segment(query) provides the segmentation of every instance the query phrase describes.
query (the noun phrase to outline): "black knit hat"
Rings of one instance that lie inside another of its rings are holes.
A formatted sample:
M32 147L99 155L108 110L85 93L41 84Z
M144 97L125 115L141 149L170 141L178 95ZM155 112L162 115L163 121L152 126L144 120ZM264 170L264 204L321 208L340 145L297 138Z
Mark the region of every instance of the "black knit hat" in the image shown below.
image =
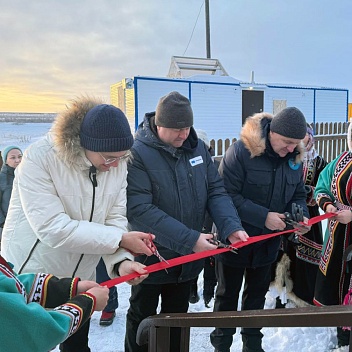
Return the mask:
M307 126L305 118L303 114L300 110L295 107L287 107L275 115L271 121L270 130L283 136L294 139L302 139L305 137L307 130Z
M193 124L193 112L191 107L190 102L186 97L175 91L168 94L160 99L157 106L155 116L155 123L157 126L169 128L175 128L177 129L191 127Z
M132 147L134 141L128 121L126 117L122 111L113 105L102 104L96 106L87 112L80 127L80 140L82 147L88 150L96 152L116 152L128 150Z

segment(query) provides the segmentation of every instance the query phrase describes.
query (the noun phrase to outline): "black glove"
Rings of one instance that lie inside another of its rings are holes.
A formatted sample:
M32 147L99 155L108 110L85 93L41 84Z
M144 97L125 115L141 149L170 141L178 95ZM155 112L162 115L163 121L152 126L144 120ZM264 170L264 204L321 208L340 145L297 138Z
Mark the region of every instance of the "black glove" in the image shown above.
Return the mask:
M292 219L297 222L302 222L304 221L303 208L303 207L295 203L292 203Z
M296 222L303 222L304 218L303 211L303 207L295 203L292 203L292 209L291 214L289 213L285 213L285 215L291 215L286 217ZM292 233L287 237L288 241L289 241L296 245L299 244L299 238L297 234L293 233ZM292 228L294 227L292 226L291 226Z

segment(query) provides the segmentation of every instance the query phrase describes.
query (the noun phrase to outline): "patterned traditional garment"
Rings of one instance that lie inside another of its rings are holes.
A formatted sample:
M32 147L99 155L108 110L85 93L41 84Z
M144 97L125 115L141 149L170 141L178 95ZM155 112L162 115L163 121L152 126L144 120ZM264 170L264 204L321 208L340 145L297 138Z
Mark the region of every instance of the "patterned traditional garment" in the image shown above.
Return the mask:
M328 226L318 272L317 277L314 302L317 305L333 305L342 304L345 296L351 287L351 270L347 270L347 264L343 259L343 254L346 248L351 242L351 223L345 225L335 220L330 220ZM315 194L318 205L325 211L328 204L334 204L338 210L344 209L348 209L352 210L352 181L351 177L352 165L352 152L344 152L326 167L320 176L316 187Z
M0 351L9 351L45 352L50 350L73 334L80 326L88 320L94 310L95 298L87 293L77 295L77 286L79 279L59 279L49 274L28 274L16 275L9 264L0 256Z
M304 235L299 236L299 244L294 249L294 256L291 255L291 265L290 269L293 282L293 293L308 303L312 304L314 295L315 282L318 266L320 260L323 241L322 228L321 223L317 223L312 226L310 231ZM315 187L318 181L318 178L321 172L326 166L326 162L321 156L317 155L315 158L305 160L303 166L303 176L306 188L309 191L307 195L307 204L310 218L312 218L319 215L319 208L314 198Z
M308 233L299 236L297 245L283 238L283 249L285 253L277 266L275 283L280 291L284 285L286 286L287 298L295 302L297 306L304 306L307 304L313 304L315 281L322 250L323 240L321 223L316 223ZM303 177L307 193L307 204L310 218L314 217L319 215L319 208L313 196L316 184L320 173L326 165L325 159L315 153L310 153L305 159L303 163Z

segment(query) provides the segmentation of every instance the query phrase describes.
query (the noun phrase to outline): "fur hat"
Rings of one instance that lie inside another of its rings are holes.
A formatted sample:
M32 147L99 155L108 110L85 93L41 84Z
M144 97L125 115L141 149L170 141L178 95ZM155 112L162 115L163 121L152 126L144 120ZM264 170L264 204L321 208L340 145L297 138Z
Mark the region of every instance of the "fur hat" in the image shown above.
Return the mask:
M303 114L300 110L295 107L287 107L275 115L271 121L270 130L281 135L289 138L301 140L305 137L307 130L307 124L305 118Z
M134 141L128 121L126 117L122 111L113 105L100 104L88 111L83 120L80 129L80 142L82 147L88 150L96 152L116 152L128 150L132 147Z
M196 131L198 138L199 139L200 139L205 143L208 148L210 147L210 142L206 132L205 131L201 129L197 129Z
M4 148L1 153L2 159L3 159L3 163L5 163L6 165L7 156L10 151L14 149L16 149L20 151L22 154L22 150L19 147L15 146L8 146Z
M175 128L177 129L191 127L193 124L193 113L189 99L177 92L173 91L168 94L160 99L157 106L155 116L155 122L156 126L168 128Z

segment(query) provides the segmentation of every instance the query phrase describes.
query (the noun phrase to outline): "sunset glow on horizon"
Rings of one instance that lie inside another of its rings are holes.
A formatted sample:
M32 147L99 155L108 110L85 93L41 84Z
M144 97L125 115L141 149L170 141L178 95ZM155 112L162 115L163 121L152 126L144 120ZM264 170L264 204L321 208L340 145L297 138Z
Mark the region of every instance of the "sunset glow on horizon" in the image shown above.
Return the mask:
M67 97L58 95L58 94L51 92L30 92L27 88L15 86L0 86L0 112L12 112L55 113L62 110L67 102Z
M39 113L57 113L63 110L70 101L80 95L80 93L73 95L58 94L58 92L50 92L46 91L40 92L31 92L28 88L15 86L0 86L0 112ZM102 97L103 101L109 102L109 97ZM102 95L95 95L100 97ZM89 94L88 92L83 94Z

